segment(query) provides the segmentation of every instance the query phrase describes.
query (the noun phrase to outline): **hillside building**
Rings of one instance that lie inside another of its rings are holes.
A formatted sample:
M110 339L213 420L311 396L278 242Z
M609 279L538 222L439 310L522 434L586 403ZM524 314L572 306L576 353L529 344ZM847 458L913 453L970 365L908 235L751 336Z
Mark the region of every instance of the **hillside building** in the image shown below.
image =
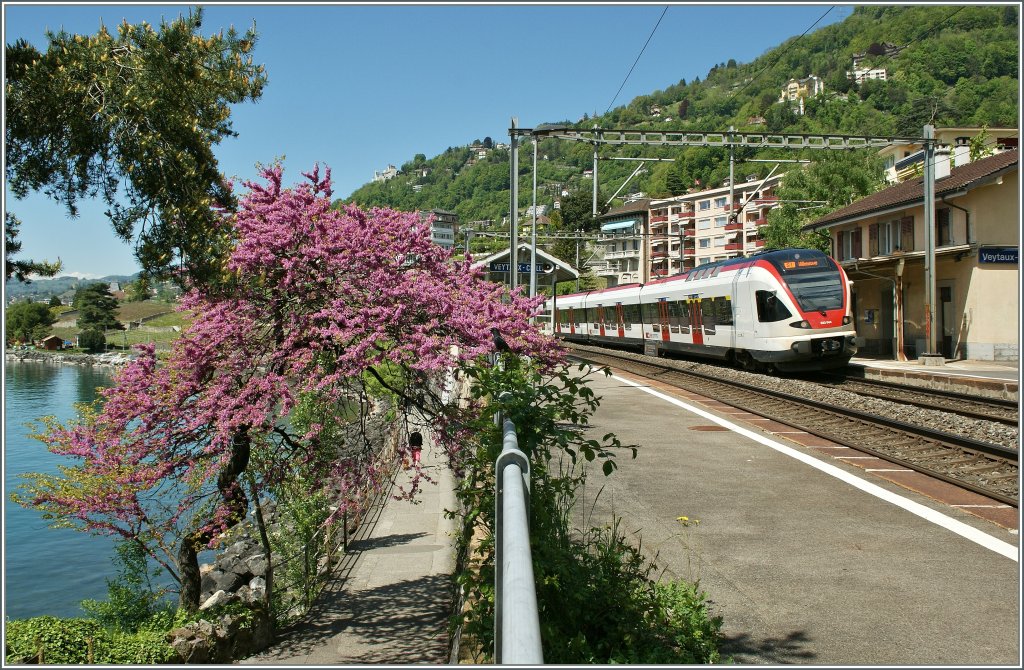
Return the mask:
M375 171L373 179L374 182L385 182L399 175L400 173L395 166L389 164L385 170L381 171Z
M434 217L431 227L431 241L439 246L449 249L454 247L457 233L458 223L458 216L456 213L438 209L433 209L428 211L420 211L419 214L421 221L426 221L430 216Z

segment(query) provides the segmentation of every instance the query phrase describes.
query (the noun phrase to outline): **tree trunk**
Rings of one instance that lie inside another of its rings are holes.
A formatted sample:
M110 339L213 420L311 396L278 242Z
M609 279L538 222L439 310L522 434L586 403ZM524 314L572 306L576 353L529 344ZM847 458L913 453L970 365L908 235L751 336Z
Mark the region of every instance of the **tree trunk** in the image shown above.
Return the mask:
M248 432L248 427L243 426L234 434L230 458L218 476L217 486L222 498L222 506L228 508L231 513L227 517L227 526L214 528L206 525L189 534L183 539L178 552L177 560L181 583L179 606L189 612L196 612L200 606L201 588L201 577L198 562L198 552L216 536L244 520L247 510L247 498L238 478L245 470L249 461L251 441Z

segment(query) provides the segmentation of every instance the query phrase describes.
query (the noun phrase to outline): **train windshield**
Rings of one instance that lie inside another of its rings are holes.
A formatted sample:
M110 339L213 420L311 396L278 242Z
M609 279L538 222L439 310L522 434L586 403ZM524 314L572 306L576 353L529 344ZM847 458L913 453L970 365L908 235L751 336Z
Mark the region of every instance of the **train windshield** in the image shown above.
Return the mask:
M782 277L788 286L802 311L823 311L843 308L844 288L840 273L830 261L823 254L787 259L780 259L774 262Z

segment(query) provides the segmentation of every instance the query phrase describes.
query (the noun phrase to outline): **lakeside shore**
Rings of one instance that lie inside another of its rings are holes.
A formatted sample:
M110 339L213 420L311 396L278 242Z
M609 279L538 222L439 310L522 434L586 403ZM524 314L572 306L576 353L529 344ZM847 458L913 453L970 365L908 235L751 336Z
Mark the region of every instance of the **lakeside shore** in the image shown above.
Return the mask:
M133 352L106 352L101 354L73 353L58 351L50 351L35 349L5 349L5 362L40 362L61 365L102 366L115 368L125 365L135 359L137 354Z

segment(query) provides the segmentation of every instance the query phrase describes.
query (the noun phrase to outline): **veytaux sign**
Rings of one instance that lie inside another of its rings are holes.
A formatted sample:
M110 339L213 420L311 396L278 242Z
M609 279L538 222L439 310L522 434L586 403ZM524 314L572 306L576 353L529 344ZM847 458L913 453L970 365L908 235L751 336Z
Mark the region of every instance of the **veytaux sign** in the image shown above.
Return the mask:
M489 266L490 272L509 272L511 263L507 262L490 262ZM550 274L554 269L554 265L550 263L537 263L537 272L543 274ZM531 272L531 263L518 263L518 272L523 274Z
M1017 247L991 246L984 246L979 248L979 263L998 264L1018 264L1019 251Z

